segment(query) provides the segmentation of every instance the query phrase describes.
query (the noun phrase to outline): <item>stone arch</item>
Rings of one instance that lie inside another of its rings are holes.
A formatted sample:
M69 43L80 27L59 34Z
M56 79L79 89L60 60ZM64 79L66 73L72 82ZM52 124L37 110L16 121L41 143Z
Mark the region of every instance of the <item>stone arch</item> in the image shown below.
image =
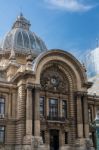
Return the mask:
M35 76L35 81L38 85L40 82L40 75L42 71L43 70L45 65L51 63L53 60L53 62L57 62L61 67L61 68L65 74L69 74L67 75L71 85L74 90L79 90L79 91L83 88L85 83L87 82L86 75L84 69L78 60L76 60L76 58L69 53L61 50L51 50L46 52L45 52L38 56L35 61L33 65L33 69Z

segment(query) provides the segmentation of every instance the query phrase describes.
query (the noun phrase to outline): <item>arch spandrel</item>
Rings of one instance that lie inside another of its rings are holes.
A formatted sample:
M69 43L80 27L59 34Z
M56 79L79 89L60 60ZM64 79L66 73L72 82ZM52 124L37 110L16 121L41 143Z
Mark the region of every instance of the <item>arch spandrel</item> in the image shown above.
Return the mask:
M76 58L70 54L64 51L60 50L53 50L43 53L37 57L33 65L33 70L36 77L36 78L35 82L39 84L40 83L40 79L41 73L44 69L44 67L54 62L58 64L59 67L63 70L65 74L68 74L68 79L70 79L72 83L72 88L75 90L81 90L83 86L87 81L85 72L82 66Z

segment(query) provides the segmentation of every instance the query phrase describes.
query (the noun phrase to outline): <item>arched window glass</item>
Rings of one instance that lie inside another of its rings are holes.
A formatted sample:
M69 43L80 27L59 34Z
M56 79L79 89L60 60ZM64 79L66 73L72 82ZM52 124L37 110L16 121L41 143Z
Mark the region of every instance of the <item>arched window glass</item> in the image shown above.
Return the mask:
M31 49L35 49L36 48L35 41L35 40L32 34L29 35L30 41Z
M23 32L23 34L24 46L25 48L29 48L29 38L27 34L28 33Z
M21 32L18 33L17 41L17 45L23 47L23 43L22 36Z

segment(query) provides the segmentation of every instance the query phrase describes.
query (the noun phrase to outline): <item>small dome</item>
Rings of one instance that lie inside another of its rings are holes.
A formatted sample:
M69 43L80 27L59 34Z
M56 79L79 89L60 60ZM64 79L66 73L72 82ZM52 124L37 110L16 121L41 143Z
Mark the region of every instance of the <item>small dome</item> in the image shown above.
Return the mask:
M42 52L47 50L47 49L43 41L34 33L29 30L30 26L30 22L24 18L22 14L19 14L21 15L17 17L17 19L13 25L11 31L8 32L4 38L3 43L2 41L1 48L5 51L10 51L12 49L16 51L16 52L20 52L27 53L30 51L35 54L38 54Z

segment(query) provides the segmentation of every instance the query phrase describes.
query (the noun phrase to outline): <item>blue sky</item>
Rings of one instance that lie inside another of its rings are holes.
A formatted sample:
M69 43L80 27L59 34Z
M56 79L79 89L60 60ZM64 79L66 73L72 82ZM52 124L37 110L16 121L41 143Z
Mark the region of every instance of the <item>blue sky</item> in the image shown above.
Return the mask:
M94 49L96 46L96 39L99 38L99 0L0 0L0 40L3 36L3 35L11 29L13 23L18 15L19 15L21 11L25 17L31 22L31 30L33 31L42 38L45 42L48 48L48 49L57 48L69 51L78 57L80 57L89 50Z

